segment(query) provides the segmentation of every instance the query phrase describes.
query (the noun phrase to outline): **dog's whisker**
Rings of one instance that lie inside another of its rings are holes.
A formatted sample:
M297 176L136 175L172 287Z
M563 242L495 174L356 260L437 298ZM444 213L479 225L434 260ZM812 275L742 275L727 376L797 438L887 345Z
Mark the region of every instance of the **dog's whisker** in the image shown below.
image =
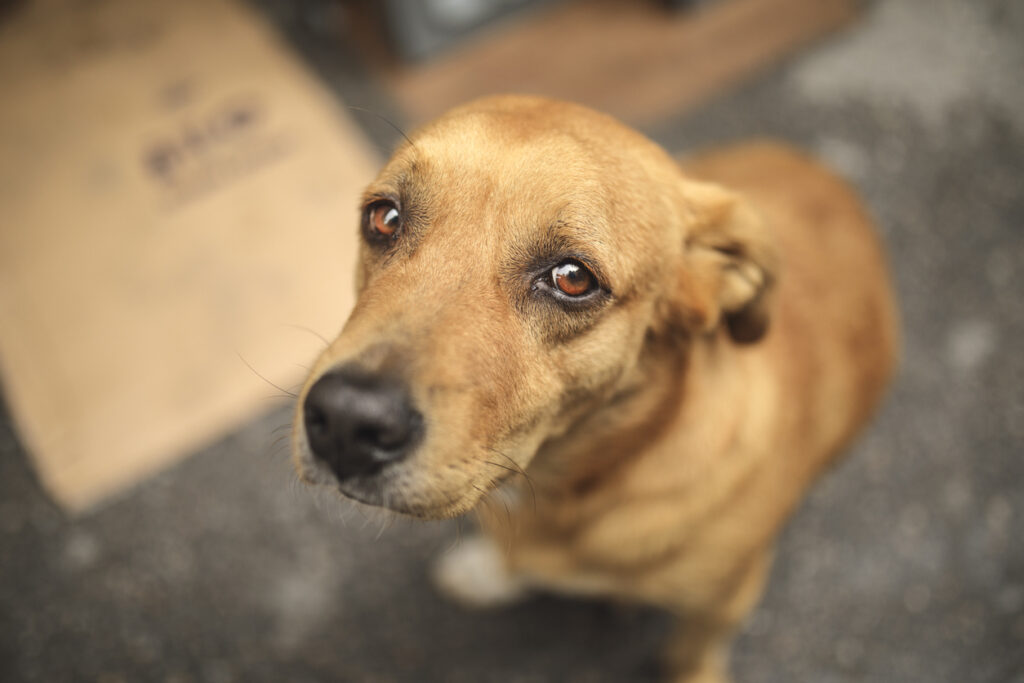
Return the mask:
M388 125L401 135L410 146L416 148L415 144L403 130L388 118L372 110L361 107L351 105L347 105L350 110L357 111L369 114L379 119Z
M364 531L368 528L371 523L371 521L367 514L367 507L362 505L356 505L355 508L356 513L358 514L362 521L362 524L359 531Z
M487 446L486 449L504 458L511 463L513 470L527 478L529 478L529 476L518 463L504 452L491 446Z
M338 491L320 487L318 490L318 500L323 502L323 506L317 506L322 511L324 506L327 506L326 512L333 521L340 522L343 527L347 529L348 525L349 516L354 506L353 502L339 493Z
M504 496L501 496L500 499L505 511L509 529L510 533L513 527L513 521L512 512L507 500ZM508 534L509 538L511 538L511 534L512 533Z
M236 351L237 356L248 368L251 371L258 377L268 384L292 399L298 398L298 395L285 389L268 379L254 368L240 353Z
M535 487L532 478L515 460L503 452L488 445L486 449L506 459L514 467L513 471L522 476L526 482L530 491L533 511L536 512L537 506L537 500ZM484 461L509 470L510 468L488 461Z
M375 541L379 541L386 531L390 531L399 515L392 510L392 502L390 494L385 489L383 497L384 507L378 513L381 525L375 537Z
M303 499L306 499L305 490L300 493L300 489L305 487L304 486L297 473L292 469L292 475L289 479L288 486L288 494L292 499L293 502L298 502L301 494ZM315 501L315 496L312 497Z
M499 480L491 478L490 486L493 488L487 498L492 508L498 502L500 502L504 510L510 532L513 525L512 511L507 498L499 488L500 484Z
M343 527L348 528L348 522L353 508L353 504L349 499L335 495L333 505L334 516L336 520L339 520Z
M512 468L502 464L491 461L484 461L485 463L493 466L498 467L514 474L520 474L520 472Z
M374 538L375 541L379 541L384 534L390 527L390 522L388 516L382 516L379 520L380 524Z
M322 341L325 348L329 347L330 343L323 335L309 327L303 325L288 323L282 323L283 326L292 328L310 333L321 341Z

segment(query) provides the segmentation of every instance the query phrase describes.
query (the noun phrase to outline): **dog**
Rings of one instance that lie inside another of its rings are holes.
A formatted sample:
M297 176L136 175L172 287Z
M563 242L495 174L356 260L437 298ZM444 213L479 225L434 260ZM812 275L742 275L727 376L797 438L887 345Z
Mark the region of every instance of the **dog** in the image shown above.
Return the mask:
M671 681L728 681L727 653L733 634L758 601L770 566L774 539L812 481L839 454L873 413L897 364L898 320L883 251L861 204L843 182L795 150L760 141L699 156L684 168L650 140L612 118L574 104L526 96L495 96L460 106L414 133L396 152L362 197L356 304L341 333L318 358L296 402L292 457L303 481L337 487L346 497L418 518L437 520L478 509L483 533L441 559L438 583L465 603L505 603L535 588L633 601L662 607L680 617L666 654Z

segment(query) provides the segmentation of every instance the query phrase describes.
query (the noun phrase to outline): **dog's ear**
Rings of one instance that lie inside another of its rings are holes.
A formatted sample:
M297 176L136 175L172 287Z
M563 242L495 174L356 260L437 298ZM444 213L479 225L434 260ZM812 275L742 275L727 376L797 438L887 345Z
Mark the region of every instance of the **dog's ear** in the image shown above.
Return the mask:
M684 325L692 331L710 333L724 323L733 340L739 343L755 343L766 333L769 323L769 301L777 269L777 253L770 235L756 211L739 196L716 185L687 180L682 183L682 202L685 242L682 259L677 269L678 277L674 306Z

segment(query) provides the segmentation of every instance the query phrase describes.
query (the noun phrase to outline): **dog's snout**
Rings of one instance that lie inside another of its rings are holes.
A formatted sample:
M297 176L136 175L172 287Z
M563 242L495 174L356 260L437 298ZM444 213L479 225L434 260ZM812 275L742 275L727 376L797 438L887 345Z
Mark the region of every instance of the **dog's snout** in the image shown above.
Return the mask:
M314 456L328 465L340 481L358 475L372 475L388 464L400 460L408 455L421 438L423 430L423 416L415 409L407 392L401 384L390 377L344 368L326 374L314 383L307 395L304 404L304 422L309 445Z

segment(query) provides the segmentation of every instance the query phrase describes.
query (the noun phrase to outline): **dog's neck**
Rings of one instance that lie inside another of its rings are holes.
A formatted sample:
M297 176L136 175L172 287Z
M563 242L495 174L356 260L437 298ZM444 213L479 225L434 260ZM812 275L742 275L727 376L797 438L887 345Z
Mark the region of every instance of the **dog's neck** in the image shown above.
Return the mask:
M733 355L732 345L722 339L698 338L683 343L658 341L649 343L636 366L614 394L597 409L584 416L565 434L549 440L542 445L528 471L538 490L551 497L580 497L614 479L621 478L624 469L665 443L680 444L679 431L687 424L688 395L695 392L702 403L730 371L730 363L723 357Z

